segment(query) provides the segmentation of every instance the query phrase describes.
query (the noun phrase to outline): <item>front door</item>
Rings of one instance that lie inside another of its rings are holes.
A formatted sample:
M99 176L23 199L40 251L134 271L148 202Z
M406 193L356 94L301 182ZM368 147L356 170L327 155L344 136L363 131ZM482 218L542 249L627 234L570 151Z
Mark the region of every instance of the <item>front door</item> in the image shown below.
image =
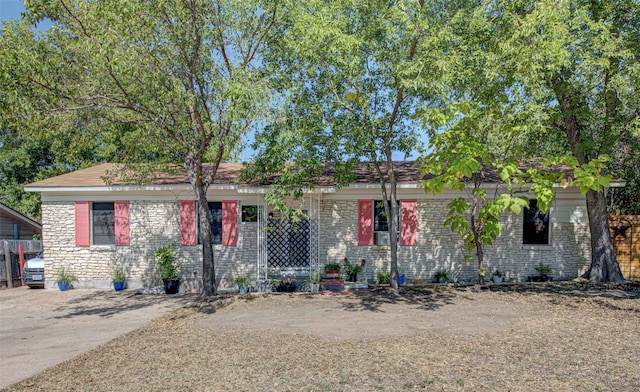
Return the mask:
M266 237L267 241L267 263L269 270L276 270L297 269L295 270L309 269L311 261L310 254L310 246L311 224L309 219L304 218L296 222L289 220L285 220L270 218L267 221Z

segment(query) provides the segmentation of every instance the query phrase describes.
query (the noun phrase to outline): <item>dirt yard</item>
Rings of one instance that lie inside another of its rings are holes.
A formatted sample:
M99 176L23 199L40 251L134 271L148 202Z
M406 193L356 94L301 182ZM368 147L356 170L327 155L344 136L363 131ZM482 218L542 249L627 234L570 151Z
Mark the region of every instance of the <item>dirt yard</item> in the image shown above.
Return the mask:
M10 390L158 391L163 390L201 391L369 391L382 390L489 391L640 391L640 283L598 287L587 284L565 283L561 284L533 284L497 287L493 290L436 286L401 290L376 289L361 295L252 294L236 299L229 297L211 303L198 299L142 328L127 334L11 387Z

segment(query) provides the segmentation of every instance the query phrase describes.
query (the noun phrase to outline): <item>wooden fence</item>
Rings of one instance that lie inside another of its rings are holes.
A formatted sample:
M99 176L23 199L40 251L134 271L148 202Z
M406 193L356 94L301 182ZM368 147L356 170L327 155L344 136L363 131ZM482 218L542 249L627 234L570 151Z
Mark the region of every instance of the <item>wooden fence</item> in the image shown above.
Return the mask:
M640 280L640 215L627 215L617 216L609 216L609 224L615 252L622 272L627 280Z
M0 288L9 288L21 286L20 266L19 259L19 245L22 245L25 260L35 257L42 251L42 241L26 240L0 240Z

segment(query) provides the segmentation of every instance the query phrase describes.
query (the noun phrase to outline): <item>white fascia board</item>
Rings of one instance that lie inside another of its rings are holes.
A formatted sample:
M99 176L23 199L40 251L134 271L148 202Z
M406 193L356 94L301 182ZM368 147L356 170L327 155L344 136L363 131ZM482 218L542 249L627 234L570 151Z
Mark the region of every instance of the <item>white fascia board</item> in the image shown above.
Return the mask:
M273 187L267 186L263 187L238 187L237 190L238 193L253 194L264 194L273 189ZM321 187L317 188L307 188L303 190L303 194L313 194L336 193L336 187Z
M108 186L98 186L84 187L80 186L76 187L33 187L27 186L23 189L28 192L55 193L92 193L115 192L142 192L146 193L153 192L181 192L186 190L191 191L192 189L189 184L181 184L177 185L144 185ZM234 184L217 184L209 186L208 190L234 190L238 189L238 186Z
M143 186L137 185L115 186L93 186L85 187L87 186L67 187L33 187L27 186L23 189L28 192L55 193L86 193L119 192L133 192L176 191L189 190L191 189L190 185L184 184L178 185L147 185Z

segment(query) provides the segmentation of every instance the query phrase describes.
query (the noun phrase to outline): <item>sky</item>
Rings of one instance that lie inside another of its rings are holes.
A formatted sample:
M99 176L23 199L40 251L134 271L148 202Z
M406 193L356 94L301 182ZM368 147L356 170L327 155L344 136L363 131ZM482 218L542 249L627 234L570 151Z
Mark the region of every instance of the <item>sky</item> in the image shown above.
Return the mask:
M0 22L20 18L21 13L25 11L25 8L22 0L0 0ZM242 161L248 161L253 157L254 152L251 148L247 146L242 153L240 159ZM38 29L46 29L49 25L46 21L38 25ZM394 159L404 159L403 154L394 154ZM414 152L408 159L415 159L416 157ZM249 136L249 140L253 140L253 133Z
M21 13L25 10L22 0L0 0L0 20L2 21L19 18Z

